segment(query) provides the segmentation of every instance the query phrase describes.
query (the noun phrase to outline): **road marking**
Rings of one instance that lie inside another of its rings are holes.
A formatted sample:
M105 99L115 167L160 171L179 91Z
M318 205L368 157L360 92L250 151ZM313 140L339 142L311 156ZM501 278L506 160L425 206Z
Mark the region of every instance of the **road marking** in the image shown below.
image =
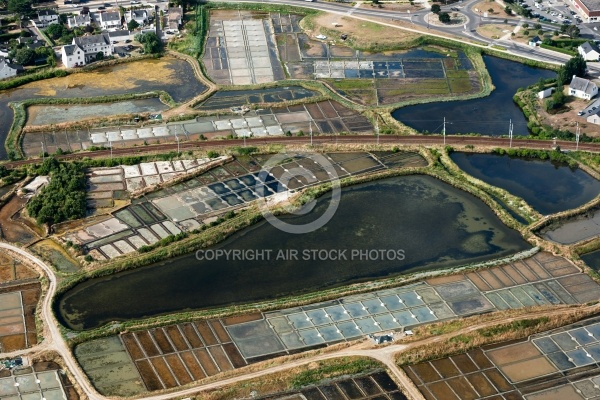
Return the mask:
M362 2L360 1L358 1L347 13L347 15L352 15L352 14L355 10L361 6Z

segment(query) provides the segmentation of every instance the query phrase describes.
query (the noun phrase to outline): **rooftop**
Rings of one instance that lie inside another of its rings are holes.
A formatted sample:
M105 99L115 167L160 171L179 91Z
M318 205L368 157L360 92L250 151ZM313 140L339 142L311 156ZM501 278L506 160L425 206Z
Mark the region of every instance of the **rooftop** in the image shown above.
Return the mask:
M600 0L580 0L581 3L590 11L600 11Z
M585 42L580 45L580 46L584 51L586 54L591 52L594 51L600 53L600 51L596 45L592 45L592 44L588 42Z
M593 90L596 86L594 83L586 79L574 76L569 86L570 89L577 90L590 94L592 94Z
M87 36L77 37L73 39L73 44L80 46L85 46L97 44L110 44L110 36L106 33L101 33L103 34L93 35Z

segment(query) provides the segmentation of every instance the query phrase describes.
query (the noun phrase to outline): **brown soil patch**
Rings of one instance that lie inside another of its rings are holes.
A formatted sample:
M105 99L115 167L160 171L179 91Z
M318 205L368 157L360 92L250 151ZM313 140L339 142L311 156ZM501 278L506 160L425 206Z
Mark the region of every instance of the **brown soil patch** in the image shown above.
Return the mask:
M89 72L72 74L66 77L50 79L34 82L24 86L26 88L31 88L39 90L36 94L51 97L55 95L66 88L79 87L84 87L91 90L98 89L104 90L113 89L117 87L130 90L138 88L136 82L140 81L155 81L159 80L167 84L180 84L173 69L168 68L174 58L164 57L160 59L151 59L121 64Z
M600 137L600 126L586 121L586 116L578 116L577 113L585 108L589 103L589 101L572 97L571 97L566 104L565 111L557 114L550 114L546 112L543 106L546 99L538 99L536 109L542 125L548 125L561 130L569 130L575 134L577 122L579 122L581 133L585 133L587 136L596 137Z
M19 196L13 196L0 210L0 229L2 234L2 238L10 242L22 244L26 244L31 242L34 240L39 238L33 231L24 225L13 220L12 217L20 210L24 207L27 201L23 198Z
M31 278L35 278L39 276L36 272L25 265L20 263L14 263L13 259L5 254L0 254L0 283L10 282L11 281L22 280Z
M494 350L487 352L488 357L497 365L501 366L502 365L542 355L532 342L525 342L523 343Z
M518 382L536 377L545 375L557 371L557 369L543 356L540 357L500 367L505 376L512 382Z
M476 31L481 35L487 38L492 39L498 39L507 34L513 31L513 27L509 25L499 24L487 24L477 27Z
M339 41L340 34L347 34L349 38L345 41L353 47L366 49L378 45L388 45L399 46L404 42L408 42L415 39L420 35L413 33L407 32L391 27L386 26L371 22L356 19L349 17L341 17L335 14L324 13L313 18L314 30L308 30L304 25L303 27L308 35L312 37L320 33L324 34L331 39ZM334 27L332 23L337 23L341 26Z
M471 10L476 13L482 13L487 12L489 17L508 18L515 19L519 17L515 16L510 16L504 11L504 7L498 3L494 1L495 2L485 1L480 2L476 3L472 6ZM490 14L489 9L493 10Z

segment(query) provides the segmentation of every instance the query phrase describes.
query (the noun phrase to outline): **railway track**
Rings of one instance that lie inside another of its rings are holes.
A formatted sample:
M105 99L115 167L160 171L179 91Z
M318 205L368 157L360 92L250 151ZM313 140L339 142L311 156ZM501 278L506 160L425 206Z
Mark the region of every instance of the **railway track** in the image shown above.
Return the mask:
M471 146L500 147L509 147L510 143L509 138L462 136L448 135L445 139L441 136L425 135L413 135L409 136L361 136L316 136L312 138L313 146L337 144L377 144L406 146L411 145L427 146L432 145ZM312 142L310 137L277 137L275 138L256 138L244 140L240 139L209 141L201 141L183 142L179 144L181 151L218 149L236 146L258 146L275 144L290 145L308 145ZM177 151L178 147L177 143L153 145L141 147L116 148L91 152L84 152L55 156L56 159L67 161L85 158L106 158L111 157L136 156ZM548 140L514 139L511 146L517 148L540 149L551 149L554 145L554 141ZM2 165L8 168L14 168L26 165L40 163L42 158L6 162ZM580 143L578 149L582 151L600 152L600 143ZM562 150L576 151L576 143L569 141L555 141Z

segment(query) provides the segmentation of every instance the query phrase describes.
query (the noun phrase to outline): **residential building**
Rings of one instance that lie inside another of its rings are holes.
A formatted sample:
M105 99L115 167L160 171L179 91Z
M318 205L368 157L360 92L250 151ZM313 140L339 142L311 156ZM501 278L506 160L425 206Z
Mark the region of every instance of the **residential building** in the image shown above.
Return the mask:
M105 57L111 56L113 53L113 47L108 33L102 33L102 34L78 37L74 38L72 44L77 46L83 50L85 56L84 60L86 64L95 60L98 53L103 52Z
M177 30L182 26L183 20L183 11L181 6L177 7L172 7L168 8L168 12L167 27L168 29Z
M38 14L38 18L37 18L36 22L39 21L36 25L36 26L41 27L46 27L50 25L51 24L60 22L59 21L59 17L55 10L39 10L37 14Z
M67 21L68 27L71 29L78 27L90 26L91 24L91 19L88 13L84 15L76 15L68 18Z
M0 79L3 79L16 76L18 73L23 71L23 67L20 65L11 63L6 59L4 57L0 57Z
M107 11L105 12L101 12L98 19L98 23L102 29L106 30L111 29L120 29L122 26L120 13L117 11Z
M125 15L125 19L127 24L128 23L132 20L134 20L141 26L147 25L148 21L149 13L147 9L141 9L135 10L131 9Z
M107 32L111 41L124 41L128 39L133 39L132 36L132 32L131 32L127 30L119 30L115 31Z
M590 115L586 118L587 122L592 123L598 125L600 125L600 117L597 112L591 115ZM600 111L600 109L597 110Z
M84 51L77 45L73 44L71 45L66 45L61 48L61 57L63 65L67 68L72 68L86 65L86 59Z
M588 43L590 42L586 42L578 46L578 53L587 61L598 61L600 58L600 49L594 44Z
M542 40L538 37L540 36L535 36L529 40L528 43L530 46L534 47L539 46L542 42Z
M569 86L569 94L578 98L589 100L598 94L598 87L592 82L586 79L578 77L574 75L571 82Z

